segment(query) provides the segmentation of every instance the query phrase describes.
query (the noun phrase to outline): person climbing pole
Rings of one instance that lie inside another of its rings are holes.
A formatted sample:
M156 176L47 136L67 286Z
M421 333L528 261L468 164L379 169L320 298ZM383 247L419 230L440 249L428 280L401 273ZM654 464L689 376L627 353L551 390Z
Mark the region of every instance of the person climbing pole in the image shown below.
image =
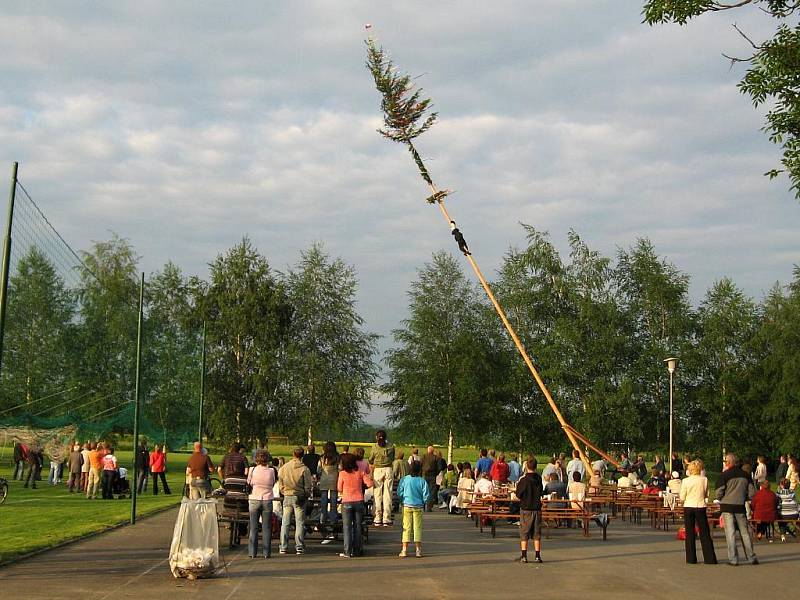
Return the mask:
M457 227L455 221L450 221L451 228L451 232L455 239L458 245L460 251L466 256L471 254L468 248L468 246L463 235Z

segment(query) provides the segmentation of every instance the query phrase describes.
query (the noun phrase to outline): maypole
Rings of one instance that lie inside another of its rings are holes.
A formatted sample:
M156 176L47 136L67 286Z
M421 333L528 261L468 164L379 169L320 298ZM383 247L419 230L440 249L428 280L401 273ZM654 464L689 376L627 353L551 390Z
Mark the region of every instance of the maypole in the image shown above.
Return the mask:
M438 116L437 112L429 112L431 100L421 96L422 90L414 86L408 74L400 74L382 47L378 47L372 37L367 37L367 64L381 97L384 127L377 131L387 139L406 145L431 193L426 202L436 204L465 256L529 370L574 449L578 452L589 474L592 468L589 459L579 441L594 449L605 459L617 465L607 454L601 451L567 423L501 306L483 275L462 234L445 206L445 198L450 194L449 190L436 188L428 170L413 143L414 139L429 129L435 122Z

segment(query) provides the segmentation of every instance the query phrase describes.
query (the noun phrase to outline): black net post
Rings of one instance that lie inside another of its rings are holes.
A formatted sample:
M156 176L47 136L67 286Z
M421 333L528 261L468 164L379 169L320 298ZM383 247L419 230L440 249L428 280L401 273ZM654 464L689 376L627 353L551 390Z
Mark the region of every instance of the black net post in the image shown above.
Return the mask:
M136 524L136 509L138 489L138 481L139 469L138 465L139 443L140 388L141 388L141 364L143 313L143 306L144 284L145 274L142 272L140 283L138 310L137 341L136 346L136 369L135 376L134 409L133 439L134 447L133 478L131 492L131 515L130 520L131 524Z
M11 256L11 237L14 207L16 194L18 167L18 163L14 162L12 168L12 174L10 188L6 229L3 248L2 273L2 279L0 282L0 373L2 373L2 366L3 344L7 307L9 275Z

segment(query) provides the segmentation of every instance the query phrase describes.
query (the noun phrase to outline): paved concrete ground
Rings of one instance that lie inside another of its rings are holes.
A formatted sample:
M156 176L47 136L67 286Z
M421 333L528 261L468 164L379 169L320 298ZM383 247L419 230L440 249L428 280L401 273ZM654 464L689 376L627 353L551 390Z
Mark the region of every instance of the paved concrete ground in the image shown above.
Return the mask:
M516 528L499 526L496 540L478 530L465 518L437 513L425 516L425 558L399 558L399 528L374 530L363 559L339 559L340 544L320 545L318 539L311 542L306 556L275 555L271 560L247 558L246 547L224 553L229 564L228 576L210 580L188 581L171 577L166 559L176 511L170 511L121 529L33 557L0 570L0 595L5 599L83 599L100 600L124 598L155 599L284 598L288 600L356 598L440 599L451 598L563 598L664 599L688 598L791 597L792 581L800 565L800 543L757 544L761 566L685 565L682 542L675 541L675 532L655 532L646 525L632 525L616 520L610 525L608 541L603 542L596 526L587 540L576 530L557 530L543 542L544 564L516 564L517 547ZM718 558L725 560L724 540L719 532L715 535Z

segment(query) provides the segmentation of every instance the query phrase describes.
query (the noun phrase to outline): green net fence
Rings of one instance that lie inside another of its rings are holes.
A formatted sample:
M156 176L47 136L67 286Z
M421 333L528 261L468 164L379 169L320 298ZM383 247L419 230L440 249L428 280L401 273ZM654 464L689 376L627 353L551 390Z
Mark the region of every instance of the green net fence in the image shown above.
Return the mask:
M87 243L87 249L77 252L70 246L21 182L17 181L12 223L7 300L0 379L0 444L18 441L47 446L58 455L58 439L104 439L129 435L133 429L139 282L138 258L127 241L115 236L109 241ZM200 389L201 326L175 311L175 288L186 284L169 263L164 270L151 276L145 286L145 303L142 348L140 434L151 443L165 443L175 449L196 438Z

